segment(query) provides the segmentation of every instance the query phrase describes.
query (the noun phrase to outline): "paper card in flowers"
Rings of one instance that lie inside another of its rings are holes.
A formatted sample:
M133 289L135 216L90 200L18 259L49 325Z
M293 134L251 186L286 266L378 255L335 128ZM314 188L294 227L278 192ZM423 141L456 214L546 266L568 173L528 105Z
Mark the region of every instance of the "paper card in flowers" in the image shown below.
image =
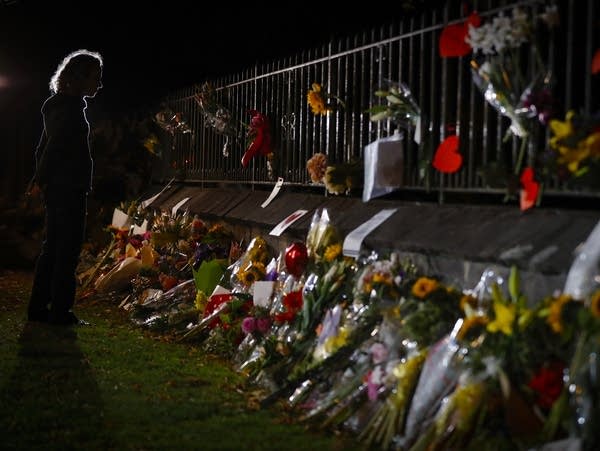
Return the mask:
M389 137L379 139L365 146L364 153L364 181L362 198L363 202L367 202L371 199L385 195L401 187L403 183L404 161L404 135L398 132Z

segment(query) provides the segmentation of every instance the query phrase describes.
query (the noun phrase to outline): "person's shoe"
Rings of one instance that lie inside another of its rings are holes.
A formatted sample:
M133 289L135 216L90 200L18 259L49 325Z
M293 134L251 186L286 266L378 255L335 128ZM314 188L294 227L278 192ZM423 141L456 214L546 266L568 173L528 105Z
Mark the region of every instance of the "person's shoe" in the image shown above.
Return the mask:
M88 326L92 324L84 320L79 319L72 311L68 311L66 314L58 316L50 314L49 320L48 322L53 325L66 326Z

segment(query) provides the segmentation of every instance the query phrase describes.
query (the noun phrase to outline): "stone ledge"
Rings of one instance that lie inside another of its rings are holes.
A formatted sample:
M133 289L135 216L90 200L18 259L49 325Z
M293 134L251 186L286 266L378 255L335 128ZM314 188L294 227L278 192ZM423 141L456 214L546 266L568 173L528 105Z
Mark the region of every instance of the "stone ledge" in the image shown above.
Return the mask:
M161 194L150 207L169 210L185 197L191 198L181 207L208 220L221 220L233 228L236 235L248 242L254 235L261 234L278 250L283 250L292 240L305 240L313 212L319 208L327 208L334 223L342 234L346 235L382 209L396 208L397 212L364 239L363 249L380 251L396 250L411 258L430 274L444 275L447 283L455 283L463 288L474 287L485 268L494 267L501 273L507 272L511 265L517 265L527 283L526 294L531 297L544 296L562 288L578 245L585 241L600 218L600 211L537 208L522 212L514 206L490 206L425 203L376 199L364 204L361 199L346 197L326 197L322 195L292 192L284 186L276 198L265 208L260 207L270 192L230 188L203 188L191 186L174 186ZM267 235L273 227L297 209L305 209L310 211L285 231L281 238ZM147 197L159 192L163 187L156 187Z

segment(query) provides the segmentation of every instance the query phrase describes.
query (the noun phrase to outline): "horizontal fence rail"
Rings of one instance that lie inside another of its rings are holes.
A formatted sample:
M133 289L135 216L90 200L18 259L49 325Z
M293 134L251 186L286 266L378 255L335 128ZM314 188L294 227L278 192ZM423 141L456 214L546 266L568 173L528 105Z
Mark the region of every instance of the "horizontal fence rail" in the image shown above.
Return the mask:
M272 184L276 176L289 185L312 186L306 167L307 160L318 151L326 154L330 165L362 161L365 146L377 139L390 136L397 127L404 133L403 189L415 191L495 193L506 189L480 168L487 167L514 167L519 157L521 138L507 133L512 122L491 106L474 82L471 73L471 55L441 59L438 48L440 34L446 25L462 23L466 18L460 2L450 1L442 8L345 38L332 40L322 46L276 61L251 67L239 73L208 81L213 88L215 103L227 110L235 129L227 136L212 127L196 97L203 83L171 93L166 100L169 108L181 114L192 133L173 133L165 176L196 183ZM598 78L590 72L593 53L600 45L598 34L598 6L594 0L580 1L557 1L560 31L542 37L539 48L552 80L553 90L561 121L569 108L591 114L598 110L600 93ZM373 123L367 110L383 101L373 93L390 82L401 82L409 87L422 112L421 128L399 125L390 119ZM250 121L249 110L257 110L268 117L274 150L273 171L269 171L266 158L258 156L243 168L240 161L247 145L246 126ZM459 134L463 165L456 173L446 174L419 165L424 156L431 155L439 143L453 133ZM473 1L473 7L484 20L500 14L510 16L517 5L531 16L542 13L550 2L534 1L488 1ZM307 102L307 93L313 83L321 84L335 108L326 115L313 115ZM537 125L531 132L523 165L533 164L532 159L548 149L549 128ZM534 80L541 68L530 45L519 50L525 80ZM598 192L571 190L554 176L545 187L545 193L570 196L587 195L598 197ZM427 135L417 143L415 132Z

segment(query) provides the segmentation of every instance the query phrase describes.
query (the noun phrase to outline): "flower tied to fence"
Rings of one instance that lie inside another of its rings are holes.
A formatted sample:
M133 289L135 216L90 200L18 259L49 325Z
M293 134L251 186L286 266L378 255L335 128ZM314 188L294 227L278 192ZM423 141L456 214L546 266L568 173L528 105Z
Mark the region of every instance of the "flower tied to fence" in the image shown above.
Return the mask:
M234 122L230 111L224 106L217 102L214 88L208 83L204 83L200 89L193 97L200 108L204 117L206 126L211 128L217 133L225 136L225 142L223 148L223 154L225 157L229 156L229 151L231 144L230 139L235 140L238 136L238 129Z
M314 115L326 115L330 112L340 107L344 108L345 104L338 96L325 93L321 84L315 82L311 85L311 89L308 90L307 97L307 101L310 108ZM331 99L335 100L338 103L331 103Z
M273 178L273 168L272 164L274 157L274 152L269 122L265 115L256 110L248 110L251 117L250 124L248 128L247 137L249 142L241 161L243 167L247 167L251 159L257 155L264 155L267 159L268 170L270 178Z

